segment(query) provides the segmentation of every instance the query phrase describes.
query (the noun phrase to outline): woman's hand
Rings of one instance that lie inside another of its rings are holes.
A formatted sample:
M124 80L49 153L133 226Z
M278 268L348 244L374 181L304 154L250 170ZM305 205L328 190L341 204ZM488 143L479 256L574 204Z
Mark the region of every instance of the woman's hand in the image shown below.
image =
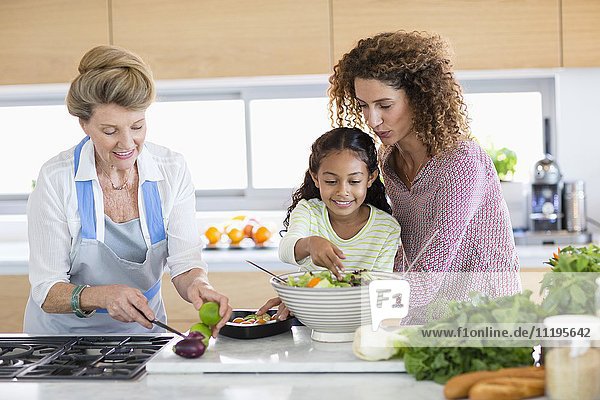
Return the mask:
M336 246L326 239L318 236L309 236L307 242L308 252L312 261L316 266L320 266L329 269L340 281L342 278L341 272L345 271L342 261L345 257L344 253Z
M219 304L219 314L222 318L217 325L212 328L212 336L216 338L220 329L222 328L229 319L232 312L232 308L229 304L229 299L225 296L215 291L212 286L202 279L196 279L187 287L187 297L197 310L199 310L203 303L211 301Z
M263 306L261 306L256 312L257 315L262 315L272 308L278 306L277 312L273 315L272 319L282 320L286 320L289 316L293 315L281 300L279 297L269 299Z
M124 285L111 285L103 287L105 308L110 316L116 320L123 322L136 322L148 329L153 329L153 324L148 320L153 320L155 317L153 310L149 307L147 299L139 289L134 288Z

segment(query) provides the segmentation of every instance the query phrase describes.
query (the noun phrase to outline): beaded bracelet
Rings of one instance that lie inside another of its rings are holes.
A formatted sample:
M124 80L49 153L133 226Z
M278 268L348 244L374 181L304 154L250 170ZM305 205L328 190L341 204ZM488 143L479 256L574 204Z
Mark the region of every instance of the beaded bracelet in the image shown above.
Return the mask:
M82 318L87 318L94 314L96 310L88 311L83 311L80 306L80 301L81 293L85 288L89 288L89 285L77 285L74 289L71 296L71 307L73 312L77 317Z

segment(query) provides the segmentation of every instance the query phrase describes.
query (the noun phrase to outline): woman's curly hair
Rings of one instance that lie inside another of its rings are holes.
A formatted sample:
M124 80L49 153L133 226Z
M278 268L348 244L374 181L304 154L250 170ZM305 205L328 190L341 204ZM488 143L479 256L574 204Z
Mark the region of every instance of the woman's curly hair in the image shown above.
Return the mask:
M286 217L283 223L284 228L283 233L287 230L292 211L303 198L307 200L315 198L321 199L321 195L312 178L311 172L316 175L324 158L333 152L339 152L345 150L351 150L362 161L366 164L369 175L379 171L376 146L373 140L368 134L357 128L342 127L333 129L320 136L312 145L309 160L309 167L306 172L301 187L296 190L292 196L292 202L287 211ZM380 179L376 178L367 190L366 197L364 202L391 214L392 210L387 200L383 183Z
M398 31L382 33L369 38L361 39L355 47L341 58L329 79L330 86L328 90L330 119L334 126L367 127L356 97L354 82L356 78L378 80L396 89L403 89L408 97L409 104L413 112L413 130L427 148L430 157L457 145L459 140L471 139L466 108L461 88L452 71L452 67L447 43L438 35L421 32Z

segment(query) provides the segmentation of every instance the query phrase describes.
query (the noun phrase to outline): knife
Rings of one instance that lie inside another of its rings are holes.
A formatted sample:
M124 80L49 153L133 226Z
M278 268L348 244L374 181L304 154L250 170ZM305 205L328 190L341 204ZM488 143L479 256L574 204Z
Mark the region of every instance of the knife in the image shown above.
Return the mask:
M162 322L156 319L152 320L145 316L145 314L143 313L138 309L141 315L142 315L150 322L154 324L180 336L184 338L188 337L184 334Z
M184 338L186 338L188 337L184 334L173 328L162 322L155 319L153 320L151 320L147 319L154 324L167 330L180 336Z

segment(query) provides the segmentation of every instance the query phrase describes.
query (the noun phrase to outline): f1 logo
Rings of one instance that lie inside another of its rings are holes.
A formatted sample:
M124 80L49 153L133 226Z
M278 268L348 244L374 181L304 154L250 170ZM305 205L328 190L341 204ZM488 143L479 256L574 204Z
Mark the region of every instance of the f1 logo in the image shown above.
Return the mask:
M389 319L400 319L406 317L408 313L409 302L410 298L410 286L407 280L374 280L369 285L369 294L372 330L377 331L382 320Z

